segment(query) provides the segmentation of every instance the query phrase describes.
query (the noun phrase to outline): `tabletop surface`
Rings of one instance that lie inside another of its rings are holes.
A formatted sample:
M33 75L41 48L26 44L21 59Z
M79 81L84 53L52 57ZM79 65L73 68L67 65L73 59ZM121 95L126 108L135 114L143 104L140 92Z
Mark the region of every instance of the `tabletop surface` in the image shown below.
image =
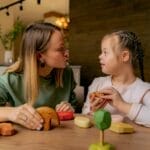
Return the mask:
M15 125L16 130L18 131L16 135L10 136L0 136L0 150L88 150L88 148L90 144L99 142L99 130L93 126L93 127L86 129L80 128L74 125L74 124L73 120L69 121L63 121L59 127L56 127L51 130L47 131L35 131L29 130L19 126ZM115 146L116 150L150 150L150 128L143 127L135 124L132 124L135 130L135 132L131 134L118 134L108 130L105 131L105 141Z

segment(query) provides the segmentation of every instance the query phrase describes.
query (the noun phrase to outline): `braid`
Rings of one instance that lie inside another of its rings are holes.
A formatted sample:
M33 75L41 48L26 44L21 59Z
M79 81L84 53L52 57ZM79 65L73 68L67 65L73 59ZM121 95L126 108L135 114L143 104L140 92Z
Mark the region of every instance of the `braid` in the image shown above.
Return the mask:
M144 62L143 64L144 58L143 49L140 41L138 39L137 43L136 48L138 55L137 56L139 64L140 74L141 72L141 77L143 81L145 80L144 77Z
M119 37L121 45L124 48L128 48L132 54L132 63L134 66L137 62L138 60L139 68L142 80L144 81L144 68L143 59L144 57L142 45L140 41L136 35L134 34L136 33L125 31L120 31L112 33L116 35Z

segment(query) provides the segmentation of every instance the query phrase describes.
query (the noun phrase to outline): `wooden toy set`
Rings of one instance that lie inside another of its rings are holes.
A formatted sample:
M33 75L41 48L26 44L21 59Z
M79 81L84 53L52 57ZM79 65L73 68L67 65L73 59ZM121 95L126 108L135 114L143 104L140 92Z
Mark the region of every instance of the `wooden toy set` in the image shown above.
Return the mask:
M99 109L101 110L95 111L93 117L95 126L99 129L100 135L100 141L96 143L94 143L89 146L89 150L115 150L115 148L112 144L105 142L105 138L104 134L106 129L108 129L116 133L130 133L134 132L134 130L132 126L126 123L122 123L123 119L121 116L117 115L112 115L107 111L103 109ZM42 130L48 131L48 130L52 129L52 120L56 121L55 122L55 125L59 126L60 125L60 121L74 120L74 125L78 127L86 129L86 128L90 128L93 124L88 116L78 115L76 116L75 117L73 112L56 112L53 108L47 107L40 107L35 110L40 114L44 121ZM7 136L15 135L16 131L11 123L0 123L0 135Z

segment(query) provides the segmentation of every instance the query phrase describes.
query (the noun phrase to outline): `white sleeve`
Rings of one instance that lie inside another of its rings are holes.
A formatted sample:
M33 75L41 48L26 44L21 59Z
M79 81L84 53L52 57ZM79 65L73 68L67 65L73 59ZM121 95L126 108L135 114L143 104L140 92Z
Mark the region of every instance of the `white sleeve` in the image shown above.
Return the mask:
M143 125L147 127L150 127L150 88L146 93L143 98L142 103L136 103L132 104L131 108L128 114L127 115L131 120L135 121L135 123Z
M83 106L82 111L83 114L89 114L90 112L90 108L89 95L89 91L90 91L89 89L86 99L86 101Z
M88 89L88 93L86 99L86 100L82 109L82 113L84 114L88 114L91 113L90 108L90 102L89 97L90 93L91 93L98 90L99 80L99 78L95 78L92 83L89 87Z

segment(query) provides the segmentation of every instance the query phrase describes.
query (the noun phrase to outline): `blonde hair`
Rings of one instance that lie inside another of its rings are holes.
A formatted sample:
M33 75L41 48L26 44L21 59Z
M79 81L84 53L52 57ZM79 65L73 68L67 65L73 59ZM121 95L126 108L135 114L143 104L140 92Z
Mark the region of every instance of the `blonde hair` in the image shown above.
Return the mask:
M40 65L40 63L37 58L37 52L42 52L47 50L47 46L49 41L50 40L52 35L56 30L60 31L61 30L57 27L49 23L36 23L28 26L26 29L22 39L22 45L20 55L17 61L6 70L6 72L12 72L23 73L24 75L24 96L28 103L32 104L32 106L35 102L38 96L39 92L39 81L38 68ZM57 87L63 86L62 77L63 73L63 69L54 69L54 74L55 78L56 86Z

